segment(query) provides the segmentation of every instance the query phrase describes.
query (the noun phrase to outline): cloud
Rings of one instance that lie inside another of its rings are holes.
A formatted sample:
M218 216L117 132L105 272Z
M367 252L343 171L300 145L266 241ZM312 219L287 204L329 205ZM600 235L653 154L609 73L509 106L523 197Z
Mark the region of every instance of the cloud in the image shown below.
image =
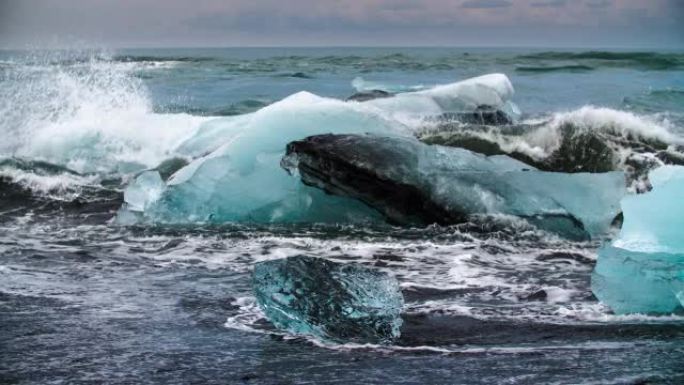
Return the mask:
M461 7L471 9L480 9L501 8L507 8L512 6L511 2L507 0L469 0L462 3Z
M588 0L584 3L589 7L594 8L606 8L610 6L612 2L611 0Z
M377 8L381 10L396 11L400 11L413 10L419 9L424 6L421 2L418 2L410 0L396 0L398 1L385 2L381 3Z
M536 1L529 4L533 7L537 7L541 8L546 7L550 7L554 8L563 7L567 5L567 0L539 0L541 1Z
M651 47L684 47L682 21L684 17L684 5L681 0L505 0L293 0L192 0L72 0L66 1L44 0L0 0L0 48L68 45L70 40L116 47L206 46L389 45L492 45L581 46L585 45Z

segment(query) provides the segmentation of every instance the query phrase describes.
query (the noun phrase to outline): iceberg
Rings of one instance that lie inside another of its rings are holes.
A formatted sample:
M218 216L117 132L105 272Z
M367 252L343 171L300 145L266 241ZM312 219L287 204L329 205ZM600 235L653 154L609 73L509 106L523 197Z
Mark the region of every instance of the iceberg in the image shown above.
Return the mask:
M392 222L403 224L452 224L466 221L470 214L502 214L522 217L538 227L574 239L584 239L606 232L619 212L619 202L626 191L623 172L595 174L582 173L568 174L538 171L523 163L506 156L484 156L464 149L426 145L413 138L381 137L370 135L320 135L289 143L283 166L300 175L304 184L317 187L329 193L356 199L375 209Z
M149 199L142 218L155 222L180 223L205 222L283 222L316 221L349 222L371 220L376 215L356 202L329 196L302 185L282 171L278 164L288 142L315 133L335 131L359 132L370 131L393 135L409 135L401 125L385 118L374 109L302 92L248 115L210 122L180 146L177 152L188 157L200 156L172 175L159 195Z
M402 322L400 315L403 305L403 297L397 280L388 274L375 269L356 264L342 264L322 259L303 256L296 256L283 259L260 262L255 265L253 275L253 288L259 305L270 321L278 328L298 335L309 335L325 340L340 342L379 343L390 343L400 336L400 329Z
M397 119L409 121L426 117L436 117L453 114L468 114L485 110L497 111L506 116L508 121L513 121L520 117L520 109L510 100L514 93L514 88L506 75L496 73L481 76L454 83L438 86L420 91L400 93L392 97L378 98L369 100L363 103L394 114Z
M327 133L372 133L389 137L413 137L413 131L405 114L418 114L424 117L470 108L474 110L480 105L505 106L513 91L510 82L505 76L495 74L421 91L402 94L386 99L395 101L386 103L378 99L365 102L349 102L317 96L307 92L298 93L253 113L232 117L214 119L206 122L171 152L177 156L193 159L188 165L179 169L165 181L162 191L158 194L156 185L143 191L150 191L150 197L136 197L134 202L127 200L119 215L120 223L128 223L131 217L129 207L140 207L139 201L145 202L143 210L134 216L141 221L171 223L214 222L366 222L379 220L377 213L355 200L328 195L319 190L299 183L298 179L289 176L278 166L288 143L308 136ZM414 104L423 106L415 110L405 109Z
M684 191L684 166L664 166L653 171L648 176L653 189L647 193L625 197L622 202L624 221L619 237L600 250L596 267L592 277L592 289L597 298L618 314L633 313L644 313L667 314L683 310L684 302L684 237L682 233L684 209L684 203L681 198Z

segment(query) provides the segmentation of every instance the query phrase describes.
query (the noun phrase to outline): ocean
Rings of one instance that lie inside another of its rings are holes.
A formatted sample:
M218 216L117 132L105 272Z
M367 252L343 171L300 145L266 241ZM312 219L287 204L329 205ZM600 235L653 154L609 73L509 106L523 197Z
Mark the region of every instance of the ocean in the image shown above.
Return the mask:
M262 204L286 186L289 194L302 184L279 167L288 135L357 132L376 129L417 132L427 121L419 118L421 105L390 111L342 100L356 93L377 90L399 94L417 92L487 74L505 74L516 91L511 97L519 112L516 122L542 128L532 134L502 143L532 158L558 147L560 128L569 125L593 132L611 132L624 140L615 153L644 154L643 159L667 162L652 150L628 143L660 143L676 154L684 151L684 52L502 48L219 48L32 51L0 51L0 357L0 382L11 384L82 383L174 383L300 384L304 383L433 384L462 383L647 384L684 382L684 315L617 315L595 298L589 285L599 249L617 230L589 239L571 240L510 218L445 225L399 225L385 222L358 202L340 201L345 215L324 215L307 205L314 219L291 219L288 206L264 212ZM255 301L251 276L255 262L304 255L380 268L398 279L404 299L402 336L389 345L332 342L285 333L271 326ZM182 184L173 185L182 200L171 218L150 209L133 221L121 213L134 202L123 193L139 173L172 158L207 159L218 148L228 149L214 158L226 162L198 180L186 175L195 191ZM627 154L618 166L630 167ZM259 208L245 213L234 206ZM640 189L637 177L629 190ZM277 152L258 151L271 145ZM231 150L232 139L243 143Z

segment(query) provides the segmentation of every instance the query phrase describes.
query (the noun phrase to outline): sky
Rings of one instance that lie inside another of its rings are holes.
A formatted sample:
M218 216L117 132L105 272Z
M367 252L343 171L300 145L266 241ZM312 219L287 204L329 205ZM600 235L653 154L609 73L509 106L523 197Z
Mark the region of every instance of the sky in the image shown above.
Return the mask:
M306 0L0 0L0 48L22 48L67 47L75 45L115 47L188 47L233 46L512 46L567 47L665 47L684 48L684 0Z

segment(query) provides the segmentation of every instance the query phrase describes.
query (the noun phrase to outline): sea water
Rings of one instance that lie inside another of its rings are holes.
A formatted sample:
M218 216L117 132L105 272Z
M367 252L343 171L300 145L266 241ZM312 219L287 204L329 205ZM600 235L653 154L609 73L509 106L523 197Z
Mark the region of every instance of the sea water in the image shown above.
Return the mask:
M510 97L520 110L519 122L547 125L545 129L515 145L532 155L546 153L558 145L558 129L568 122L595 132L604 130L664 143L675 149L684 142L684 52L564 51L518 49L394 48L244 48L238 49L89 50L40 52L8 51L0 53L0 315L0 383L82 382L237 383L474 383L681 382L684 378L684 317L680 315L616 315L591 294L590 279L599 247L614 235L579 243L543 231L516 217L480 218L455 226L395 227L382 222L361 206L349 220L320 223L209 222L202 220L179 223L117 222L125 190L140 173L178 155L193 159L207 155L216 133L231 124L240 125L258 111L303 91L334 103L360 91L416 92L490 73L506 74L516 92ZM302 255L373 267L397 278L404 298L401 336L390 344L335 343L276 330L258 306L250 277L257 262ZM424 123L412 113L381 116L374 122L398 131ZM352 120L351 132L363 131L364 120ZM181 147L193 137L197 147ZM268 135L279 136L277 123ZM260 162L280 162L265 156ZM356 222L364 212L370 218Z

